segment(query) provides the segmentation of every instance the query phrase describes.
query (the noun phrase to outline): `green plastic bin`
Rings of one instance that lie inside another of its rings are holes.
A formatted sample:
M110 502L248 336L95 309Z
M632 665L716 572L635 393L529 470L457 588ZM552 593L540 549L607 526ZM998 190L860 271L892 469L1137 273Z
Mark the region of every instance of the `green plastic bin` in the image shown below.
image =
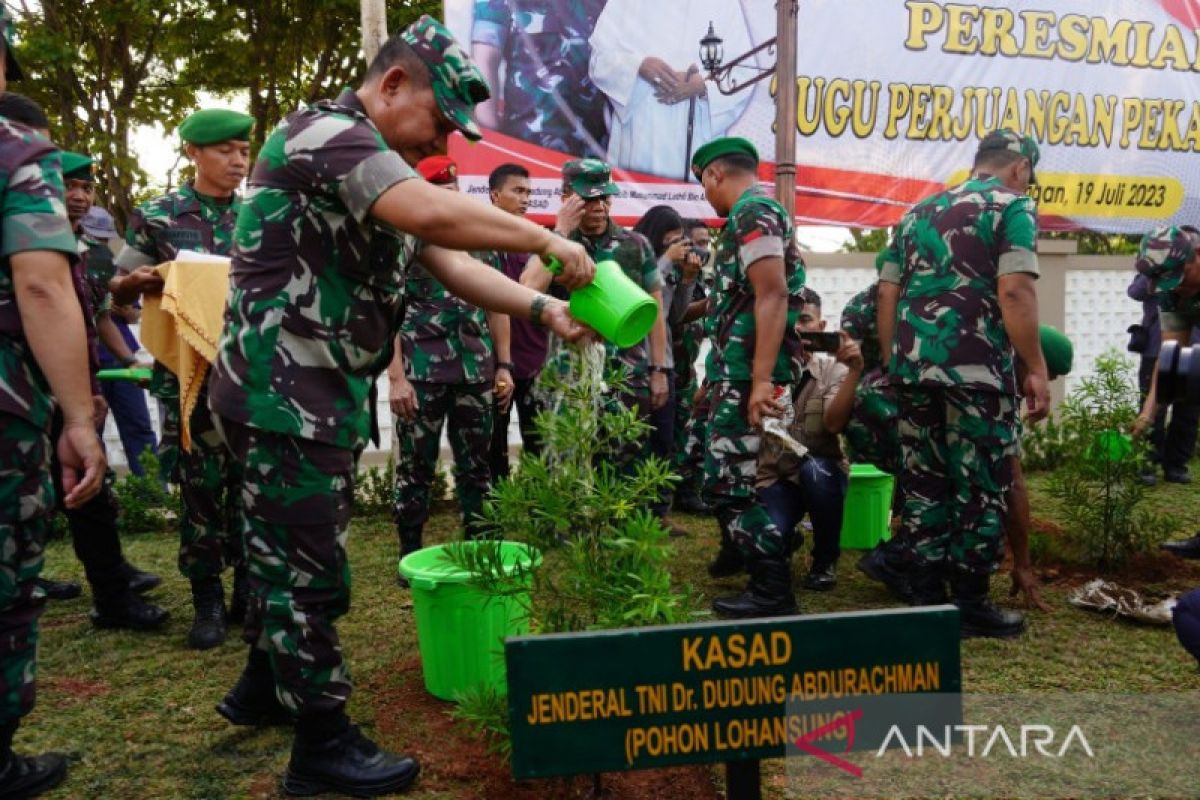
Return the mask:
M528 633L528 620L518 599L511 597L492 597L469 584L471 574L450 563L445 557L445 544L421 549L404 557L399 564L399 571L410 584L425 686L432 695L445 700L456 700L465 692L481 685L491 685L504 692L506 677L502 643L505 637ZM532 547L520 543L502 542L500 557L509 574L516 565L537 566L541 555ZM465 542L458 545L468 547L490 543Z
M891 535L890 522L894 477L868 464L853 464L850 471L849 486L844 505L844 514L840 540L842 548L853 549L872 549L881 541L889 539Z

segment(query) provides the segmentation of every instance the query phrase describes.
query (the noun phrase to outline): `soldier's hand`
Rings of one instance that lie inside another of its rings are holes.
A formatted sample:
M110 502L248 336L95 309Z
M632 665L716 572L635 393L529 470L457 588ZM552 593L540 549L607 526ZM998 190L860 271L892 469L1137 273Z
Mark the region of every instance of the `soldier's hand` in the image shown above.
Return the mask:
M413 386L404 376L396 380L389 380L389 405L393 413L402 420L406 422L411 422L415 419L419 406L418 399Z
M1138 439L1152 426L1154 421L1152 416L1142 412L1137 416L1132 424L1130 432L1133 438Z
M1045 612L1051 611L1051 607L1040 597L1038 582L1030 566L1014 567L1011 576L1011 584L1008 597L1014 598L1021 594L1027 607L1033 607Z
M1027 418L1030 423L1035 423L1045 418L1049 414L1050 399L1049 386L1047 376L1044 372L1031 370L1024 378L1023 387L1027 405Z
M556 299L550 299L542 311L541 320L543 325L565 341L576 342L591 336L592 332L590 328L576 320L570 315L567 303Z
M510 407L515 387L515 382L511 373L507 367L500 367L496 369L494 390L495 398L500 413L507 413Z
M652 410L657 410L665 406L669 398L668 376L664 373L660 372L651 372L650 377L650 405Z
M861 373L865 365L860 346L846 331L840 331L841 344L835 357L837 362L845 365L854 373Z
M756 428L760 426L766 417L781 417L784 411L783 406L774 399L775 389L774 384L769 381L753 381L747 403L747 414L750 425Z
M156 272L156 268L152 266L143 266L132 271L124 280L139 294L149 293L153 294L161 293L164 283L163 278Z
M574 290L590 284L594 278L595 272L595 265L582 245L558 236L554 236L545 254L556 257L562 264L562 272L555 278L558 282L569 290Z
M586 205L584 201L576 194L572 194L563 201L557 214L554 230L558 235L564 237L568 236L578 228L582 220Z
M59 438L56 447L62 470L62 480L65 506L70 509L77 508L95 496L102 487L106 466L106 459L95 429L89 422L66 424Z

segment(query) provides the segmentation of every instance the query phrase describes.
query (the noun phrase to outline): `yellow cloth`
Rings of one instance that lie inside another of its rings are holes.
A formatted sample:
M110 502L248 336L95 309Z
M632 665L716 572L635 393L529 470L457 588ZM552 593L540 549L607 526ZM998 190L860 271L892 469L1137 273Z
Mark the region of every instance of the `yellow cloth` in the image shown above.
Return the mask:
M141 326L141 342L154 357L176 375L180 384L181 446L191 450L190 417L198 401L210 363L216 359L218 341L222 330L229 283L229 259L207 256L202 260L175 261L159 265L155 270L165 279L161 296L148 294L144 296Z

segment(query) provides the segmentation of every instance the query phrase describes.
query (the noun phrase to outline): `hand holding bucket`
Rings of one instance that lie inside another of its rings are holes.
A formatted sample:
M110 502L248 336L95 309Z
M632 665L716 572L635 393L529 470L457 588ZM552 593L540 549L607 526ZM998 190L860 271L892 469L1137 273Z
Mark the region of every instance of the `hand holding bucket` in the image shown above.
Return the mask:
M571 293L569 303L571 315L586 324L620 348L632 347L644 339L649 333L659 314L658 304L654 299L627 277L619 264L614 260L596 261L594 278L591 283ZM552 274L558 275L563 267L557 259L550 257L545 265Z

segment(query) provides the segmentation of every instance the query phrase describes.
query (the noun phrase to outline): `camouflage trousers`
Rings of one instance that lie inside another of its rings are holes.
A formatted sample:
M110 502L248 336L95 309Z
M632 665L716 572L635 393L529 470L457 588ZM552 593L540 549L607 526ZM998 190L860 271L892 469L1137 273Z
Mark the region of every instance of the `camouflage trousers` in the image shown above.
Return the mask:
M901 454L898 425L899 410L895 387L887 383L887 378L879 368L867 374L856 389L853 409L844 431L851 460L855 463L871 464L883 471L895 475L901 471Z
M178 397L171 398L155 397L161 410L160 417L161 431L156 454L159 462L160 478L163 483L179 484L180 436L181 423Z
M346 546L358 452L318 442L259 430L223 419L218 420L223 437L244 470L242 504L250 590L244 638L249 644L268 653L280 702L297 714L337 712L344 707L351 691L351 681L334 622L349 610L351 578Z
M686 492L693 489L698 490L702 478L703 460L689 459L689 440L694 408L693 398L698 386L697 378L695 369L690 367L684 372L677 364L675 376L676 389L675 396L674 445L672 459L672 471L681 477L676 492Z
M245 562L241 515L242 463L232 457L215 425L207 404L207 392L202 392L190 420L191 450L181 449L179 453L178 474L182 504L178 566L181 574L191 580L196 580L219 576L225 566L237 566Z
M464 529L469 537L476 533L484 499L491 489L491 474L489 458L495 413L493 384L489 383L444 384L413 382L418 404L416 418L411 422L396 419L399 455L396 470L394 517L398 525L417 530L423 527L429 516L430 490L435 478L443 423L447 422L449 442L453 456L453 477Z
M677 452L673 470L684 478L681 487L686 487L690 476L694 476L698 488L703 484L704 468L708 436L708 419L711 407L711 386L702 395L698 403L694 403L689 416L682 431L683 443L681 450Z
M50 472L51 444L47 432L13 415L0 413L0 724L15 721L33 709L35 700L36 652L39 631L38 620L45 603L44 592L34 583L42 569L44 544L55 502Z
M782 557L785 552L784 537L759 501L755 486L760 435L748 422L747 402L751 386L749 382L715 382L710 387L711 404L707 421L708 444L704 464L704 499L712 506L719 521L732 540L749 560L758 557Z
M904 386L898 388L900 442L904 468L899 475L900 490L904 500L899 548L905 561L920 566L935 565L978 573L991 573L1003 555L1006 494L1012 482L1011 455L1016 454L1018 400L1012 396L989 392Z

